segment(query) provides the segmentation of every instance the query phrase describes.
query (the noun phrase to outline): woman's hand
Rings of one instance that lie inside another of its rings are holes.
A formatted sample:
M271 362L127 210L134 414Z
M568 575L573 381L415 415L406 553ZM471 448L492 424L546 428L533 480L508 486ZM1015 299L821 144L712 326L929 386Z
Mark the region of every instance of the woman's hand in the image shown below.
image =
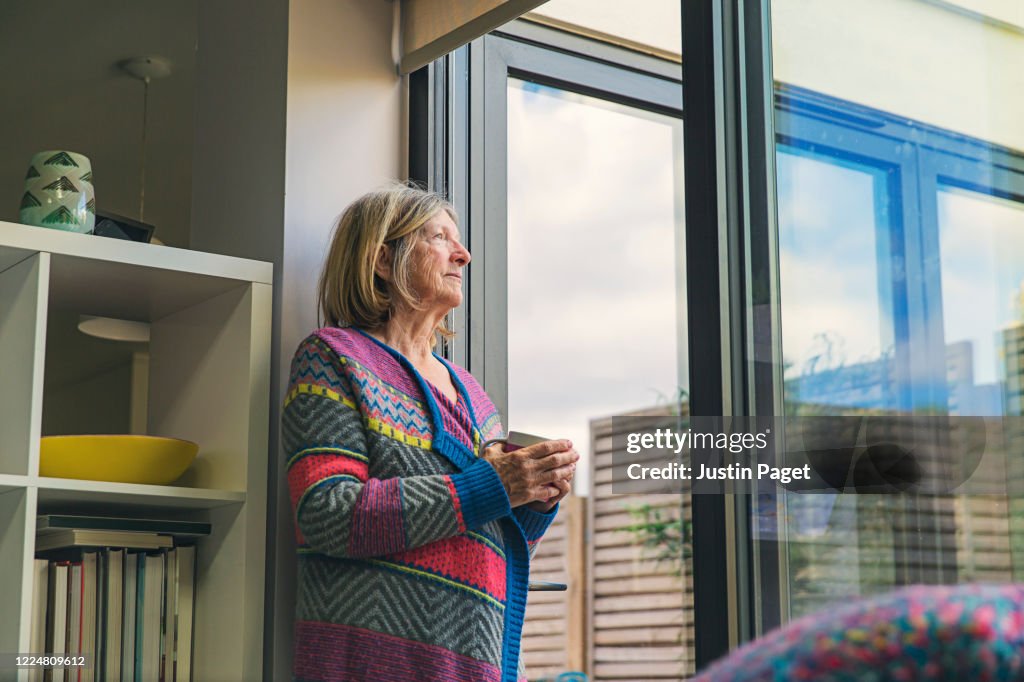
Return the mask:
M548 502L553 492L549 486L556 486L558 493L565 497L561 487L557 486L557 482L571 480L579 456L569 440L550 440L508 452L500 442L484 450L481 456L489 462L498 474L508 495L512 508L536 501Z
M571 491L571 474L570 478L560 480L548 485L548 494L552 496L545 500L537 500L526 504L527 508L540 513L547 513Z

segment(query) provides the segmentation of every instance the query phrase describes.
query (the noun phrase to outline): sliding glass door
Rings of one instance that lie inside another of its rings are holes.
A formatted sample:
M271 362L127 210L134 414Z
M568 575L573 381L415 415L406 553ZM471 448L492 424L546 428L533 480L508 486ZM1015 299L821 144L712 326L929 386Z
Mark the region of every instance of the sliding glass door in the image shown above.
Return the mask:
M1020 344L1024 327L1024 162L1024 96L1009 65L1024 60L1024 18L1004 4L953 1L837 3L772 0L778 226L778 267L784 414L795 415L935 415L992 417L1002 430L1021 415ZM764 613L762 627L852 598L908 584L1020 580L1020 503L1013 493L1024 467L1013 452L999 464L1003 477L964 493L879 495L781 494L776 501L778 566L759 568L781 578L760 584L764 594L783 594L781 614Z

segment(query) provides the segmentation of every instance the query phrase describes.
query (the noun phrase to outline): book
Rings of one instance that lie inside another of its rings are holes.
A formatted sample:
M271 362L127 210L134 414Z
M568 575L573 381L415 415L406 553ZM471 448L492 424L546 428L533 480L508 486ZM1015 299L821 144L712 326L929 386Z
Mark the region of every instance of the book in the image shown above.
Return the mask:
M82 653L82 606L83 578L82 561L70 563L68 571L68 602L65 652L71 656L76 656ZM77 682L77 668L67 667L62 669L58 668L65 682Z
M72 547L119 547L145 549L158 549L173 546L173 540L172 536L151 533L128 531L94 530L63 529L48 533L37 534L36 541L36 553Z
M104 549L97 552L97 578L96 589L95 638L93 650L95 656L92 667L87 673L95 680L105 680L105 648L107 636L106 625L107 587L108 557L109 549Z
M135 651L136 613L138 598L137 588L138 566L138 555L133 553L126 553L124 565L124 583L121 669L122 675L121 679L127 682L133 682L135 678Z
M82 566L82 599L81 638L80 653L92 657L92 665L88 668L78 667L73 670L76 682L92 682L94 669L96 662L95 650L97 635L98 552L88 552L83 555Z
M142 674L142 611L145 604L145 578L146 556L144 552L140 552L134 556L137 567L137 579L135 585L135 643L132 648L132 667L135 671L133 676L137 682L146 682Z
M42 644L38 646L38 653L85 655L91 658L90 666L48 669L32 679L89 682L101 680L127 680L133 682L170 682L176 680L191 682L195 604L196 546L185 546L137 552L119 548L92 550L75 547L69 549L70 560L37 560L34 565L37 584L33 596L33 633L37 620L43 623Z
M164 569L164 557L160 555L143 555L145 564L144 595L141 601L142 611L141 646L141 679L147 681L160 679L160 651L162 634L161 621L163 605Z
M103 588L105 606L103 610L103 615L101 631L104 635L98 679L107 680L121 680L123 607L125 588L125 549L108 549L103 554L104 565Z
M192 682L192 654L194 623L193 619L195 594L194 579L195 574L196 550L194 546L177 547L178 591L176 621L174 678L175 682Z
M175 615L177 608L178 577L177 572L177 555L175 549L169 549L163 555L165 560L164 583L164 609L162 621L163 633L161 656L162 679L169 681L174 679L173 666L174 657Z
M48 602L47 597L49 577L49 562L43 559L35 559L33 565L33 582L32 617L30 643L30 653L41 654L46 652L47 616ZM28 676L29 682L43 682L43 669L35 667L29 670Z
M129 531L153 533L184 537L196 537L210 535L212 525L204 522L173 520L73 515L68 514L62 515L51 514L37 516L37 536L61 530L98 530Z
M48 579L48 587L47 632L46 653L50 653L56 656L66 653L66 647L68 590L68 562L55 562L49 564ZM59 679L64 679L61 670L49 668L44 670L44 677L47 681Z

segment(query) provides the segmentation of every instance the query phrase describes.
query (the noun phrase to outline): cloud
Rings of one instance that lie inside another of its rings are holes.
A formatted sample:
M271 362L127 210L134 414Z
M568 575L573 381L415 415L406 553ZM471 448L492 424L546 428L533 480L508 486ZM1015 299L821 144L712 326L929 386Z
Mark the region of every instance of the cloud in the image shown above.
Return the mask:
M783 151L777 157L778 180L780 285L783 357L793 365L787 375L801 374L813 358L824 350L821 336L826 335L834 343L831 367L877 358L892 339L883 338L882 309L878 284L877 232L886 227L876 225L877 210L874 191L877 173L869 169L862 171Z
M677 317L686 310L677 290L677 271L681 271L684 246L674 203L682 187L672 149L679 139L680 122L666 117L633 114L631 109L573 95L552 97L552 88L509 87L508 259L509 279L509 428L572 439L581 453L589 452L589 420L655 405L661 396L674 395L679 378L677 368L687 360L679 351ZM585 486L586 467L577 476Z

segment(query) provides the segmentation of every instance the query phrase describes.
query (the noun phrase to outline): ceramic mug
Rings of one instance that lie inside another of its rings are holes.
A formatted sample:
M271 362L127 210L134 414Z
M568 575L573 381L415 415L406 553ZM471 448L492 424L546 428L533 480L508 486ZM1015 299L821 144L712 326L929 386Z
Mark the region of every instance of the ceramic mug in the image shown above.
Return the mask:
M56 150L39 152L33 157L25 179L25 190L22 196L20 210L20 221L25 224L81 233L92 233L95 223L95 197L93 185L91 164L88 158L75 152Z

